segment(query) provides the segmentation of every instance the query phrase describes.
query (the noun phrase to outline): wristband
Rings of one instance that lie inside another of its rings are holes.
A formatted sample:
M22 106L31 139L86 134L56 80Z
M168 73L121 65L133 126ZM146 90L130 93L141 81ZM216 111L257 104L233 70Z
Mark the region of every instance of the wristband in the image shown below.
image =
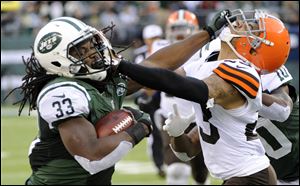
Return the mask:
M144 137L149 137L151 133L153 130L152 126L152 122L146 119L143 118L138 121L139 122L140 122L146 125L148 128L149 133Z
M135 145L137 144L147 135L145 130L143 124L138 122L139 123L137 123L131 127L127 128L125 131L131 136L134 141Z

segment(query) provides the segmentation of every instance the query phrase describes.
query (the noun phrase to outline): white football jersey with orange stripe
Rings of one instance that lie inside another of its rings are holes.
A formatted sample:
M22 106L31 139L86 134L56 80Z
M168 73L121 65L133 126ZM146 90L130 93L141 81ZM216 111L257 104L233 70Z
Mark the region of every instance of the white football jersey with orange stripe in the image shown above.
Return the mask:
M199 67L195 67L193 64L183 67L187 75L199 79L203 79L214 73L218 75L226 81L232 84L247 100L246 104L237 109L227 110L217 104L213 104L211 100L208 101L208 109L204 108L202 111L200 104L192 103L196 114L196 121L199 128L199 132L202 149L206 165L212 175L221 179L226 180L232 177L240 177L250 175L266 168L270 165L269 160L265 154L265 151L261 142L257 137L255 127L258 117L258 111L262 105L262 93L259 76L255 69L240 60L226 60L204 63Z

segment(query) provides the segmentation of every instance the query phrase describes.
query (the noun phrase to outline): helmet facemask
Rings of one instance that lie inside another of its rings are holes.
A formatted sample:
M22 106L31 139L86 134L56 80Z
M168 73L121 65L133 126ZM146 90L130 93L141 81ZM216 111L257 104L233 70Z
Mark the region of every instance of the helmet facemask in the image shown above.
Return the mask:
M239 9L232 11L232 15L230 17L226 17L226 19L230 27L236 34L232 34L236 37L245 37L251 47L251 48L255 49L257 48L263 43L270 46L274 45L274 43L266 39L266 32L265 23L263 19L264 18L268 16L266 13L261 10L255 10L243 11ZM236 29L235 30L236 25L239 21L239 24L245 25L246 29L245 31L240 31ZM258 27L256 28L252 27L250 23L254 23L258 25ZM229 21L231 20L236 20L233 22Z

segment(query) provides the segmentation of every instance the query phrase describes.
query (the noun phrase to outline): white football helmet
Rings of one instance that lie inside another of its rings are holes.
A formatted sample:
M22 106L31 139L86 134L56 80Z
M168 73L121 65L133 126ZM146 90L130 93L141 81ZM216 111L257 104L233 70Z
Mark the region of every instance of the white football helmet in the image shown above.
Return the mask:
M117 63L116 55L111 45L102 32L88 25L77 19L70 17L59 17L51 21L42 28L37 35L34 44L34 55L44 69L45 68L48 74L56 74L60 76L75 78L86 78L100 81L106 78L108 69ZM92 50L96 50L91 55L83 57L80 53L78 46L87 41L91 42L93 47ZM84 61L87 58L96 59L91 66L86 65ZM70 54L70 50L72 50L73 55Z

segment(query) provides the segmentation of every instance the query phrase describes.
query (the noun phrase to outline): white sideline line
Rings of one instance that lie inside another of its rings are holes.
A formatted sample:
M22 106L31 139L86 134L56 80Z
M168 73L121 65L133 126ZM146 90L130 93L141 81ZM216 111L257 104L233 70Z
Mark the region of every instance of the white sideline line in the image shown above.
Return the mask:
M16 116L17 118L18 114L18 109L20 108L15 108L17 107L13 108L5 107L1 106L1 116ZM22 116L28 116L28 107L24 107L22 112L21 115ZM38 111L34 110L30 112L30 116L37 116L37 112Z
M9 153L4 151L1 151L1 159L4 159L8 157L9 155Z
M152 162L148 162L128 161L119 161L121 162L117 162L115 166L115 171L121 174L132 174L155 173L156 171L154 166Z

